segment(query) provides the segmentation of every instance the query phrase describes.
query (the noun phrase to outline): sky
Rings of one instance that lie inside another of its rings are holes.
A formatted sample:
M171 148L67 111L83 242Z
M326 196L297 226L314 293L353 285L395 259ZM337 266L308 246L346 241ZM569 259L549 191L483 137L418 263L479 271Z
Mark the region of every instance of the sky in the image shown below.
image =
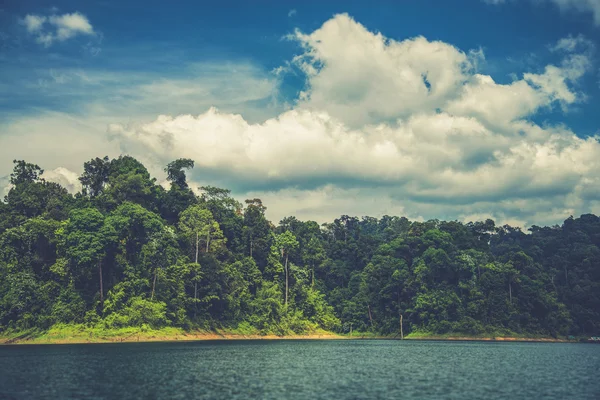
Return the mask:
M322 223L343 215L379 217L392 214L418 220L438 219L468 222L493 218L497 223L522 226L559 224L571 215L600 212L600 0L322 1L179 1L173 4L155 0L92 0L84 1L6 0L0 3L0 195L8 192L13 159L23 159L45 168L44 177L76 193L84 162L92 158L128 154L142 161L161 184L166 184L163 169L168 162L181 157L194 159L196 167L188 176L193 189L206 185L228 188L237 199L260 198L267 207L267 217L275 223L289 215Z

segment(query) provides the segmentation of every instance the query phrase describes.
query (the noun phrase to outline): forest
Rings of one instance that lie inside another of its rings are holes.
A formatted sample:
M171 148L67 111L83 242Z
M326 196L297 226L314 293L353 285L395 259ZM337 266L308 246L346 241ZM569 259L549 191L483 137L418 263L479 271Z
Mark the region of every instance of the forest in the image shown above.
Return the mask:
M561 226L531 227L525 233L519 227L498 226L491 220L466 223L434 220L419 222L393 215L380 218L343 216L324 224L287 217L273 225L265 216L266 207L259 199L235 200L228 189L209 186L202 187L196 196L185 175L195 165L191 159L179 159L167 164L165 171L170 187L164 189L137 159L125 155L114 159L96 158L84 163L80 192L73 195L58 184L42 179L43 170L37 165L15 159L10 190L0 205L0 332L16 332L31 329L47 330L60 323L109 329L127 327L206 329L228 328L273 335L299 334L320 329L336 333L365 332L381 335L398 335L402 318L403 334L415 333L480 335L492 333L554 337L600 335L600 217L590 214L567 218Z

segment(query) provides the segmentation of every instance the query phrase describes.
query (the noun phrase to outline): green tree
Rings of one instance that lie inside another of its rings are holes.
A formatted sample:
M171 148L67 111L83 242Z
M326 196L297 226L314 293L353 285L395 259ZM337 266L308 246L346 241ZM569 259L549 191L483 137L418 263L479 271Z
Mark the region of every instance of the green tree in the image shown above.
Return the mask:
M111 239L104 228L105 216L96 209L92 208L86 209L78 209L71 212L69 220L64 230L65 257L72 265L72 273L76 281L85 286L91 276L90 271L93 267L97 269L99 286L100 306L102 310L104 299L104 275L102 267L103 261L106 254L106 246Z
M294 234L289 231L285 231L284 233L277 235L275 239L275 243L276 247L280 250L282 259L286 260L284 263L285 277L285 306L289 305L288 304L289 288L289 279L288 260L290 251L298 247L298 242Z

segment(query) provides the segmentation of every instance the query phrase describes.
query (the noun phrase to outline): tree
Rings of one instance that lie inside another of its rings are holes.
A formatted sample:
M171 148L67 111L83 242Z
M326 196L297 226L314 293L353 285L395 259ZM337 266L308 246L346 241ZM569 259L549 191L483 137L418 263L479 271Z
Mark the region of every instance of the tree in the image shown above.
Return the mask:
M101 310L103 308L104 298L103 274L102 263L106 253L106 249L108 238L104 229L105 217L96 209L92 208L73 210L70 215L69 221L64 229L65 239L65 256L72 264L72 273L77 281L84 284L89 276L88 270L93 267L97 268L98 274L99 290Z
M265 216L266 207L262 203L260 199L245 200L247 206L244 211L243 232L244 243L250 257L254 258L260 269L264 271L270 250L272 238L270 225Z
M94 198L102 194L105 186L108 182L111 166L108 156L101 158L96 157L96 158L84 163L84 171L79 179L82 185L82 195Z
M178 159L166 165L165 172L167 172L167 180L171 182L170 189L164 196L161 207L163 214L169 223L175 223L179 215L190 206L197 203L197 198L187 184L185 169L190 169L194 167L194 161L190 159Z
M37 182L41 180L41 175L45 172L38 165L25 162L24 160L12 160L15 165L13 171L10 176L10 183L16 186L21 184Z
M314 287L315 279L315 268L321 265L326 258L326 254L321 242L317 238L312 236L309 241L305 247L303 260L311 269L311 287Z
M205 252L208 253L211 248L215 249L225 243L224 237L218 223L214 219L210 211L200 205L195 205L190 207L180 214L180 218L179 227L185 236L193 239L195 254L195 263L198 263L198 258L200 243L204 241Z
M194 166L194 161L190 159L181 158L169 163L164 170L167 174L167 180L171 182L171 184L176 186L182 190L189 188L186 179L186 175L184 169L192 169Z
M173 229L165 225L162 229L151 234L148 243L141 249L143 261L148 271L152 271L152 286L150 300L154 299L159 271L166 269L177 262L177 257L179 254L177 246L176 235Z
M204 186L200 188L203 192L200 199L202 204L210 211L215 219L219 224L227 241L229 250L236 252L243 252L243 222L242 211L243 207L241 203L231 197L231 192L230 190L209 186Z
M198 261L200 245L203 240L205 244L205 252L208 253L211 248L215 249L225 243L225 240L218 224L214 219L210 211L200 205L193 205L181 213L179 220L179 227L183 234L192 244L192 248L194 252L194 262L195 266L199 266ZM198 282L196 279L194 287L194 300L197 301L198 295Z
M289 284L289 277L288 262L289 252L298 247L298 242L294 234L290 231L285 231L284 233L277 235L275 239L275 243L277 247L281 252L281 257L285 259L284 270L285 268L285 305L288 306Z

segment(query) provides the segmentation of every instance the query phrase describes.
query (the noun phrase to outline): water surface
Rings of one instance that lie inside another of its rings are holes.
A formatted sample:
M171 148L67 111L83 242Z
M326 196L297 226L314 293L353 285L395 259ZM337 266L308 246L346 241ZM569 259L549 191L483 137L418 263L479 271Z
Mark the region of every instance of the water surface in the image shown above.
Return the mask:
M600 399L600 346L591 344L455 342L372 340L285 340L281 341L249 340L245 341L226 341L65 345L25 345L0 347L0 399L462 399L571 399Z

